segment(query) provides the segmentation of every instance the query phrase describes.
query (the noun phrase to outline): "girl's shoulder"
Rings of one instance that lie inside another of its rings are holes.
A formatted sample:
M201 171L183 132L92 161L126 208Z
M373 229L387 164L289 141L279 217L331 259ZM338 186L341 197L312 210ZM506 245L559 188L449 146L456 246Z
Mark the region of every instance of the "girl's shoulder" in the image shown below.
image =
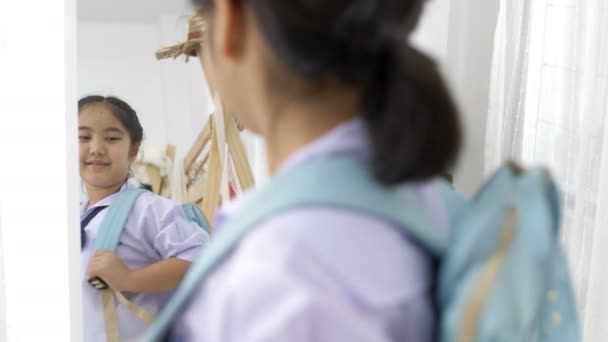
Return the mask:
M177 218L185 217L181 204L174 200L161 196L149 191L143 191L137 198L133 204L129 214L129 221L135 220L139 222L143 220L147 222L156 221L164 221Z
M141 209L167 211L175 210L181 208L181 204L174 200L146 191L141 194L138 198L134 205L134 208L139 208Z
M239 246L229 259L224 269L228 282L241 283L252 280L257 274L265 274L260 267L275 271L276 283L297 279L316 284L333 284L332 287L345 289L358 302L376 308L384 308L387 297L398 298L400 302L406 302L428 286L430 261L426 253L413 241L406 237L390 223L376 217L344 209L334 209L319 207L311 207L290 210L275 216L260 224ZM265 262L260 263L260 255ZM243 278L238 278L237 274L242 274Z

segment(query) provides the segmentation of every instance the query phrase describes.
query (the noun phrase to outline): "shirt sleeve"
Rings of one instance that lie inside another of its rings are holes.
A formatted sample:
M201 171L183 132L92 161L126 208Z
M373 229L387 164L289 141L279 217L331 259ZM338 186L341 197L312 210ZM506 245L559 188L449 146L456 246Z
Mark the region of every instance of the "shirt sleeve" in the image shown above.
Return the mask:
M141 198L145 201L141 205L137 205L134 209L140 211L136 216L139 221L137 225L141 231L139 235L143 238L142 242L146 244L160 259L177 258L189 261L193 261L198 255L201 249L205 246L209 239L208 233L194 222L187 219L181 206L176 202L155 196L155 198L149 199Z
M179 206L172 211L176 212L172 219L163 220L163 224L160 230L155 237L154 248L164 259L169 258L177 258L189 261L193 261L198 255L203 246L208 242L208 236L206 232L194 222L188 220L182 210Z

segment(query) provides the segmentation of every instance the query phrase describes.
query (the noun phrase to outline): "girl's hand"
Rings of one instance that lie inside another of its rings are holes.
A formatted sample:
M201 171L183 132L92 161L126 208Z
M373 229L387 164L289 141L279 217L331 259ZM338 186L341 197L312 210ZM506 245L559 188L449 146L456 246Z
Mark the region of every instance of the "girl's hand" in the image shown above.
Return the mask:
M132 272L117 255L112 252L105 250L98 250L90 259L87 273L88 279L99 277L110 287L118 291L123 291L130 292L131 284Z

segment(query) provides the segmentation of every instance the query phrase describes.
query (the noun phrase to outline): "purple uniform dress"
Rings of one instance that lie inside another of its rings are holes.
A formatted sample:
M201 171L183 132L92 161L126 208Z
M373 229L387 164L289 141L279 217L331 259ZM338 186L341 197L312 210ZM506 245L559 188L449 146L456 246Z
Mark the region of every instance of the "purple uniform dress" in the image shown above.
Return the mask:
M292 210L270 218L244 239L238 247L200 287L174 326L172 332L174 341L271 342L336 341L411 341L420 342L431 341L435 321L430 290L432 285L433 271L430 259L419 247L385 221L359 213L331 208L318 207ZM361 119L355 119L341 125L329 133L301 149L280 167L279 173L298 164L322 158L345 156L369 161L370 149L365 127ZM447 214L438 193L426 184L407 184L412 187L440 233L447 232ZM255 193L249 193L233 202L218 214L218 228L221 235L221 222L245 209Z
M189 261L195 259L208 240L208 234L196 224L188 220L180 205L176 202L151 193L144 193L137 200L129 216L119 243L116 253L130 269L138 269L168 258L177 258ZM105 342L106 338L102 303L100 292L87 283L86 273L95 238L107 210L103 210L89 222L85 229L86 241L82 251L82 275L84 342ZM126 308L117 302L117 312L121 339L130 339L138 337L148 326ZM158 313L173 291L151 293L124 293L129 300L153 313ZM81 206L81 220L97 207L110 205L116 196L114 193L87 209L89 199L85 198ZM120 190L136 186L131 182L126 182Z

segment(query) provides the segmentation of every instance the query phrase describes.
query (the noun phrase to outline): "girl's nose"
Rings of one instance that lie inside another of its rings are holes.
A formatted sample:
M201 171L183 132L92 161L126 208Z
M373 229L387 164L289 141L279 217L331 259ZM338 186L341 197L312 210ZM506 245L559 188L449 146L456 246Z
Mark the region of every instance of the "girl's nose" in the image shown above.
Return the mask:
M105 147L103 143L103 142L98 139L92 139L90 146L90 151L89 149L90 154L95 155L104 155L105 153Z

